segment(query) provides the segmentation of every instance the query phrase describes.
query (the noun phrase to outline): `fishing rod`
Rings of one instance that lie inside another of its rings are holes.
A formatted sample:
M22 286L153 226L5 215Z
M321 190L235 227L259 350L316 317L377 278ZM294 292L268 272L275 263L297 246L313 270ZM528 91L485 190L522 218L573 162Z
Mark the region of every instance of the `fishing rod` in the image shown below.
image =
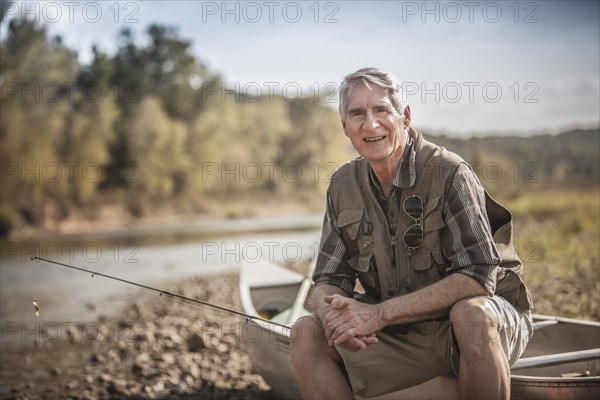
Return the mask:
M247 322L251 319L258 320L282 327L287 329L291 329L289 326L259 317L247 314L237 310L189 297L182 295L135 282L127 280L114 276L87 269L35 256L31 260L38 260L59 266L91 274L92 279L95 275L139 287L151 291L159 293L159 296L171 296L171 297L186 301L199 304L230 313L245 317Z

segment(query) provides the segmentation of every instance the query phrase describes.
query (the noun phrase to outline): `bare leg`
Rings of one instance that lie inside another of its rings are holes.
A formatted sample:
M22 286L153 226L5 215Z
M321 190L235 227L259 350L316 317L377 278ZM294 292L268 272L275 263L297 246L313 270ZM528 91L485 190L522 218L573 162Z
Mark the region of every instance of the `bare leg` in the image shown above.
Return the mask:
M296 375L301 391L303 399L354 399L353 393L343 370L343 362L336 349L328 345L322 328L315 319L308 317L299 319L292 329L291 336L292 340L291 347L292 360L296 371Z
M451 308L450 317L453 326L460 326L460 335L455 328L456 337L460 351L459 394L461 399L510 399L510 367L506 356L499 341L495 340L498 336L498 318L493 310L489 309L485 301L481 298L470 298L457 303Z

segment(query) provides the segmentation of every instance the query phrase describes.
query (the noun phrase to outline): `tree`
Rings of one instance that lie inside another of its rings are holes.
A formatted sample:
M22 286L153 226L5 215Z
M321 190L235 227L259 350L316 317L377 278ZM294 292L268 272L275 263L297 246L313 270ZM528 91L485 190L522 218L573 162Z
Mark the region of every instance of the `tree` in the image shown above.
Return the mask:
M162 108L160 100L153 97L146 97L133 111L127 127L131 156L139 171L138 195L147 196L150 200L159 201L172 199L179 189L177 184L189 166L189 159L185 151L185 146L187 138L187 130L183 123L171 119Z
M0 48L0 82L3 95L0 117L0 156L4 170L9 167L11 174L3 183L1 199L5 205L8 199L28 223L38 223L42 221L46 195L60 202L65 198L61 161L58 152L73 90L72 85L78 66L75 54L62 45L60 38L48 39L46 29L26 20L20 22L13 20L9 24L7 37Z

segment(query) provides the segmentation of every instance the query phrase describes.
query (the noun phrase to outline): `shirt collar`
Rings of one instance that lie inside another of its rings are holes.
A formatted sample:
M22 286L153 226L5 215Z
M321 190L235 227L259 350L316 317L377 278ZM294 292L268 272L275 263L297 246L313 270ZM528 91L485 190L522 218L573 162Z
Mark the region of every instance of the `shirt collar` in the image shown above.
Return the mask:
M406 188L411 187L414 185L416 177L415 166L415 159L416 153L413 138L409 135L407 135L407 142L397 171L393 182L393 186L399 188ZM370 166L369 169L369 174L371 182L380 194L382 193L379 182Z

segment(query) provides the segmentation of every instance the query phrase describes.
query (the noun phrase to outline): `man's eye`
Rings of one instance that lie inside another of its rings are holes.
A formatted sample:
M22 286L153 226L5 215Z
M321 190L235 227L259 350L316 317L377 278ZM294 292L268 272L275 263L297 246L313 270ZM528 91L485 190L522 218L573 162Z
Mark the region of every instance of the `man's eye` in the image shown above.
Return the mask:
M386 107L377 107L376 109L375 107L375 112L378 113L387 113L385 114L389 113L389 109Z

